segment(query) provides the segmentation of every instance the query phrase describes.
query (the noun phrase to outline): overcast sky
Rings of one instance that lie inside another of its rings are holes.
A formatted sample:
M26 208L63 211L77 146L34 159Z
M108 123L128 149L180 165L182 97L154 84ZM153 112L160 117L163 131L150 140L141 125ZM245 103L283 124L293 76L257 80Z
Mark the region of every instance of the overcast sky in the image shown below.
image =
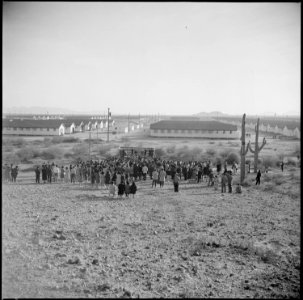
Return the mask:
M80 111L106 111L109 106L112 113L171 114L189 114L216 111L232 114L257 114L267 112L300 114L300 43L301 3L203 3L169 2L165 3L127 2L3 2L3 108L15 106L42 106L68 108Z

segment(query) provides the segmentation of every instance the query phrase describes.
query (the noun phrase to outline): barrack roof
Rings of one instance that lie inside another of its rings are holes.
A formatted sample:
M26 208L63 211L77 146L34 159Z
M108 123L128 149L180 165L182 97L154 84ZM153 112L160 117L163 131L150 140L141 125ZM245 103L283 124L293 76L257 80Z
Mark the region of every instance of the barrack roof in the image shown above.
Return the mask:
M237 130L237 126L232 124L223 123L218 121L195 121L175 120L163 120L156 123L154 123L150 125L150 129L158 129L179 130L199 130L220 131L224 130L231 131L235 131Z

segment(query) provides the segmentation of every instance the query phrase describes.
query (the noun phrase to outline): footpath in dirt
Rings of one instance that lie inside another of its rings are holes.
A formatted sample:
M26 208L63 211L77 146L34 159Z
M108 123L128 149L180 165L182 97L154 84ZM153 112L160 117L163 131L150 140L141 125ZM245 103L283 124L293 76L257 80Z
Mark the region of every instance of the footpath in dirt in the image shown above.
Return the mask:
M138 190L135 198L110 199L106 190L83 188L76 184L34 184L32 178L19 178L19 184L2 184L2 297L24 298L105 297L153 297L158 298L162 297L253 298L300 298L300 199L277 193L265 192L255 186L244 188L242 194L222 194L203 182L199 184L180 184L180 193L174 193L172 183L166 182L163 189L151 187L151 181L137 182Z

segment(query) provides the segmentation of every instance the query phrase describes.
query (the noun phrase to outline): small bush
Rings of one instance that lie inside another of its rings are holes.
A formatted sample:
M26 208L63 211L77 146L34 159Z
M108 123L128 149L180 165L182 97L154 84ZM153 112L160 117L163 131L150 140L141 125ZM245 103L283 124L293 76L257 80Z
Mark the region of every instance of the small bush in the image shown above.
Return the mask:
M250 187L251 185L252 184L248 181L250 180L244 179L243 183L242 181L242 186L245 187Z
M288 158L287 161L287 165L290 166L296 166L297 164L296 160L291 158Z
M176 147L177 146L173 145L171 146L170 146L166 148L166 152L169 154L175 153L176 149Z
M165 151L161 148L155 150L155 154L157 157L161 157L165 156Z
M236 152L233 152L229 153L226 159L227 163L229 164L233 164L235 161L238 165L240 161L240 157L239 154L235 153Z
M78 155L80 155L87 154L89 150L88 147L88 145L82 144L79 144L75 145L72 149L72 153L77 156Z
M33 148L29 147L26 147L21 149L17 151L16 150L16 154L19 158L21 163L22 162L27 162L28 160L33 158L33 152L34 154Z
M20 163L20 158L14 153L4 153L2 157L3 161L3 163L6 163L11 164L11 163L15 165Z
M9 145L17 147L20 147L26 145L26 140L25 142L24 138L17 138L9 139L10 138L3 139L3 145Z
M41 158L45 160L49 160L61 158L63 154L63 150L60 148L53 146L46 150L41 151L40 156Z
M104 156L105 154L105 157L112 148L112 146L110 145L105 145L105 144L101 146L98 152L98 154L101 154L99 155Z
M272 178L273 182L277 185L282 185L280 184L285 183L285 179L283 175L281 174L274 174L274 176Z
M226 150L228 149L222 151L221 150L220 155L223 161L225 161L230 153L230 150Z
M55 136L57 137L53 137L51 141L52 141L53 144L66 143L75 143L79 142L79 138L78 138L71 136L64 137L62 136Z
M216 151L217 150L210 148L206 150L206 153L211 156L212 156L216 155Z
M263 165L266 167L275 167L277 165L277 161L278 161L277 157L273 156L267 156L263 157Z

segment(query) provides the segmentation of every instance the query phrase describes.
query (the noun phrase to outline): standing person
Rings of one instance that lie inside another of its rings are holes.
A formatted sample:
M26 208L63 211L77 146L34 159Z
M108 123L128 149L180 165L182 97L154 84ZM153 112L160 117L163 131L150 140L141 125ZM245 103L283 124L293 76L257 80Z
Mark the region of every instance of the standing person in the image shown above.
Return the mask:
M217 191L218 190L219 182L218 177L216 174L214 177L214 190Z
M233 180L232 175L232 171L228 171L226 175L227 176L228 192L228 193L232 193L232 178Z
M213 186L214 182L214 176L211 168L209 171L209 177L208 186Z
M228 181L226 174L226 172L224 172L221 176L221 191L222 193L226 193L226 185Z
M148 172L148 168L145 164L142 168L143 180L146 180L146 177Z
M64 180L64 174L65 176L64 168L62 165L60 171L60 178L62 183ZM43 172L42 174L42 179L43 177Z
M236 164L234 161L232 165L233 174L236 174Z
M260 185L261 172L262 171L258 170L256 178L256 185Z
M126 181L125 188L125 194L127 198L128 198L130 191L130 186L128 181Z
M40 183L40 170L38 165L35 170L36 179L36 183Z
M46 183L47 179L47 173L46 166L44 163L42 166L42 180L44 184Z
M202 173L202 169L203 168L199 167L197 175L197 182L198 184L201 180L203 172ZM202 180L203 182L203 179Z
M118 186L118 197L119 195L121 199L122 197L125 192L125 185L124 181L121 181L119 185Z
M177 172L176 174L175 172L173 181L174 187L174 191L177 192L179 191L179 184L180 178Z
M137 185L136 187L135 181L132 181L132 183L130 187L130 194L133 194L133 199L135 195L137 190Z
M64 174L65 183L68 183L70 179L70 171L68 167L66 166Z
M5 180L6 182L10 182L10 169L9 165L5 164Z
M162 166L159 173L159 178L160 188L164 187L165 178L166 176L166 172Z
M224 172L227 172L227 161L225 161L224 166Z
M109 195L109 197L112 195L114 199L116 192L116 187L114 183L112 181L111 184L108 185Z
M76 167L74 166L70 166L71 181L71 183L75 183L76 175Z
M111 177L111 175L108 169L107 170L105 176L105 185L108 187L110 183Z
M12 169L12 181L15 182L16 182L16 180L18 173L18 166L14 166L16 167Z
M156 188L157 181L159 180L159 174L157 170L158 169L155 169L152 174L152 187L155 187Z
M95 179L96 187L98 190L98 186L100 183L100 171L98 167L96 167L95 170Z
M217 173L219 174L221 171L221 162L218 162L217 165Z
M103 171L102 169L100 176L100 185L102 190L102 187L106 186L105 185L105 175Z
M47 180L50 184L52 181L52 171L51 166L48 162L47 168L46 166L47 174Z
M282 160L281 166L281 170L283 173L284 167L284 162Z

